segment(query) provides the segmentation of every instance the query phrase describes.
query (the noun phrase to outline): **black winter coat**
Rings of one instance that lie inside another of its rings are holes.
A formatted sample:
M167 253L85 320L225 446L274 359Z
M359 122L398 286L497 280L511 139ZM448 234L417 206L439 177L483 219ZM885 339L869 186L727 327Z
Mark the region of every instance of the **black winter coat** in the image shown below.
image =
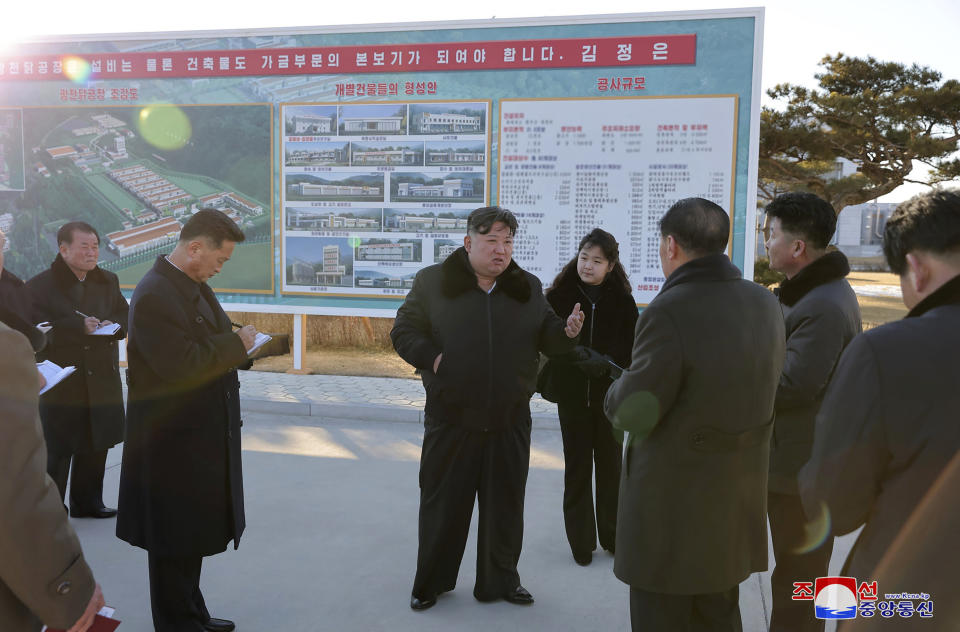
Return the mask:
M512 261L489 294L478 286L476 276L469 264L466 251L461 247L441 263L421 270L397 315L391 336L395 348L401 357L420 371L426 393L425 415L480 430L494 431L529 418L529 400L534 392L540 352L561 353L572 350L576 342L565 335L565 321L556 315L544 298L539 280ZM443 357L437 373L432 370L434 359L442 351Z
M608 356L621 368L625 369L629 367L638 312L634 298L609 275L601 285L600 297L593 304L581 285L576 270L572 269L557 285L547 290L546 297L556 314L569 314L576 303L580 303L585 318L579 339L580 345L593 349L599 353ZM554 365L551 373L553 390L559 395L559 404L602 408L604 396L612 381L610 376L591 378L571 363L558 358L551 360Z
M46 345L46 335L35 326L39 320L35 318L33 300L29 290L21 279L4 268L0 272L0 321L9 327L25 335L30 342L34 352L40 351Z
M870 330L856 337L844 352L817 415L812 456L799 475L800 492L809 517L826 515L832 534L840 537L864 525L845 563L842 574L877 582L880 592L929 592L935 600L956 603L957 533L942 529L944 523L956 522L956 496L944 503L945 481L960 459L960 296L960 274L920 301L905 318ZM929 544L940 553L928 574L921 571L910 551ZM902 583L906 568L913 577L923 576L922 583ZM929 502L938 495L941 509L939 514ZM949 576L941 573L946 568L954 569Z
M614 428L631 432L625 447L618 508L614 573L625 583L644 590L669 594L700 594L730 590L753 573L766 570L768 547L766 510L769 439L772 429L775 390L784 358L785 341L783 320L775 296L763 287L746 280L726 256L717 254L695 259L676 268L638 320L630 368L609 388L604 407Z
M48 449L55 454L70 454L87 449L104 450L124 440L124 410L117 341L127 336L128 303L121 293L117 275L97 267L88 273L82 283L58 254L49 269L26 282L34 301L34 315L37 320L50 322L53 328L48 334L48 344L38 356L62 366L76 366L76 372L40 397L40 412ZM86 335L83 318L77 312L119 324L121 329L112 336Z
M156 553L181 556L214 554L223 551L231 538L237 546L245 525L241 463L239 384L236 368L250 366L245 349L208 285L196 283L161 256L136 287L131 303L128 349L128 424L121 471L117 528L118 537L134 545Z

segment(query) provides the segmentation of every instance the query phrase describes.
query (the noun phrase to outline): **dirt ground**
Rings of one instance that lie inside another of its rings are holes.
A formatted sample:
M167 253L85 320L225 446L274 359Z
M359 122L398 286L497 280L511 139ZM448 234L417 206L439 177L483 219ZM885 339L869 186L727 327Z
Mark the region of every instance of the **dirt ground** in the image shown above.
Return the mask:
M314 374L404 378L416 378L413 367L401 360L393 350L388 348L352 347L346 346L328 347L308 340L308 348L304 364ZM901 318L908 312L898 297L870 297L860 296L859 300L865 330ZM847 278L852 285L899 285L899 279L895 274L854 271ZM273 372L285 372L293 367L292 354L258 359L253 366L254 370ZM374 335L382 335L378 328ZM379 328L389 327L384 322Z

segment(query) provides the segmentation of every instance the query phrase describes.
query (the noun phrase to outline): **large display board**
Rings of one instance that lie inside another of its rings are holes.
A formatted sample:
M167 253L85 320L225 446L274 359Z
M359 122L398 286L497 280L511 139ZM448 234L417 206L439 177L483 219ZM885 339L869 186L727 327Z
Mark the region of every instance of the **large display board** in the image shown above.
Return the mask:
M579 239L597 225L617 236L638 304L648 303L660 288L657 221L674 200L694 195L709 198L727 209L732 219L730 257L748 274L752 273L762 9L718 11L241 32L170 33L49 39L21 45L0 54L0 227L8 236L6 267L26 278L45 268L56 253L56 229L74 218L92 223L102 235L101 265L116 272L129 291L158 255L169 251L183 222L200 207L220 208L242 226L248 238L212 284L225 304L236 310L329 314L393 315L420 268L440 262L462 244L470 210L495 203L514 210L521 222L513 257L547 284L574 254Z

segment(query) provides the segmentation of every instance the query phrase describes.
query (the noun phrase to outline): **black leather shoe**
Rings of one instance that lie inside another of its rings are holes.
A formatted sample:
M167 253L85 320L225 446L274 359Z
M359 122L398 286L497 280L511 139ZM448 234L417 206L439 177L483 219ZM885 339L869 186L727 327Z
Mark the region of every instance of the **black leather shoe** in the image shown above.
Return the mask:
M411 594L410 605L411 609L418 611L429 609L436 604L436 596L425 599L421 599Z
M235 628L234 622L224 619L214 618L210 618L204 625L205 630L212 632L232 632Z
M591 564L593 555L592 556L592 551L585 554L573 554L574 559L578 565L583 566L587 566Z
M534 598L522 585L518 585L515 589L506 594L504 598L507 602L519 605L529 605L534 603Z
M70 517L81 518L96 518L101 519L115 517L118 509L102 506L91 511L83 511L75 509L71 507L70 512Z

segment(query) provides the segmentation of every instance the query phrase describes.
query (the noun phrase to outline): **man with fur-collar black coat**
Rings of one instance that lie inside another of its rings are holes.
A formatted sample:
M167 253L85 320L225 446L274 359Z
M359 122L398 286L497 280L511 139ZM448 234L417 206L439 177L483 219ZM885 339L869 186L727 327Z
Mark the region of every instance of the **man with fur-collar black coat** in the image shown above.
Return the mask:
M840 251L826 252L827 245L836 228L836 214L829 203L810 193L787 193L776 198L766 208L765 238L771 268L787 275L777 291L784 317L786 334L786 359L777 389L775 404L776 417L771 445L768 510L775 560L771 581L773 604L770 631L795 630L823 630L823 621L811 616L808 602L792 600L793 583L827 575L833 540L829 537L821 544L809 530L798 491L798 472L811 455L815 419L827 387L844 349L861 330L861 317L856 295L845 278L850 270L846 257Z
M479 497L477 573L473 596L482 601L502 599L518 604L532 604L533 598L520 583L517 567L522 546L524 494L529 462L531 422L529 400L534 391L540 351L562 353L573 349L584 318L578 304L564 323L545 302L540 281L511 260L517 218L507 209L489 206L470 213L464 245L442 263L421 270L397 315L391 336L397 354L420 371L426 393L425 424L420 470L419 546L417 568L410 603L412 610L424 610L434 605L438 594L454 589L466 542L475 499Z
M126 338L128 305L120 290L117 275L98 267L99 236L93 227L83 222L69 222L58 231L59 253L49 269L30 279L27 284L34 301L34 314L37 320L49 322L52 326L47 345L40 356L64 367L75 366L76 371L55 387L40 397L40 412L48 454L47 470L63 497L70 477L70 513L75 517L109 518L116 514L115 509L103 506L102 491L107 449L123 441L125 417L119 368L118 341ZM109 323L120 325L116 332L106 335L92 335L101 325Z

